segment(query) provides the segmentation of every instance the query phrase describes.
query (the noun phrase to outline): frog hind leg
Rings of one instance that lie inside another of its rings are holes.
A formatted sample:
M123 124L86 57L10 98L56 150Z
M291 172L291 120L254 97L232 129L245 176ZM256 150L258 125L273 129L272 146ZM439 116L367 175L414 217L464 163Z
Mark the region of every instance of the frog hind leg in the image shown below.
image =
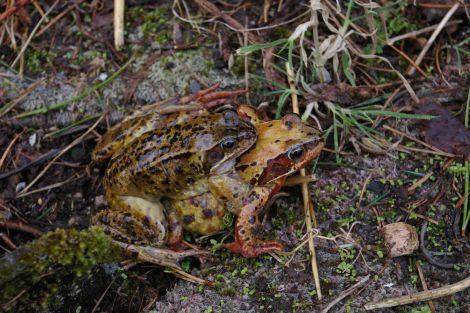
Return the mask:
M255 229L259 223L258 220L258 213L267 203L273 191L272 188L262 187L256 187L245 197L243 206L238 214L235 229L235 241L231 243L224 245L224 247L235 253L239 253L246 257L256 257L262 254L274 251L282 251L282 244L276 240L271 240L265 241L257 239L255 235Z
M105 232L117 240L124 242L142 245L148 245L157 247L165 245L168 237L168 224L164 213L162 204L158 201L149 201L143 198L127 196L115 197L107 198L110 209L104 210L97 213L92 219L92 223L103 228Z

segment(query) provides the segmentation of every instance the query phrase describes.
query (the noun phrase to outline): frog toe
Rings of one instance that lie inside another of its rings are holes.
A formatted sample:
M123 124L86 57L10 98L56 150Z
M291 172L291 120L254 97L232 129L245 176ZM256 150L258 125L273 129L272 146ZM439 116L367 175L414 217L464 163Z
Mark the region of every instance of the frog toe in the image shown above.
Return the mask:
M277 241L273 240L271 241L265 241L247 242L241 243L237 241L224 245L225 248L235 253L239 253L245 257L254 257L271 252L278 251L282 251L283 247L281 243Z

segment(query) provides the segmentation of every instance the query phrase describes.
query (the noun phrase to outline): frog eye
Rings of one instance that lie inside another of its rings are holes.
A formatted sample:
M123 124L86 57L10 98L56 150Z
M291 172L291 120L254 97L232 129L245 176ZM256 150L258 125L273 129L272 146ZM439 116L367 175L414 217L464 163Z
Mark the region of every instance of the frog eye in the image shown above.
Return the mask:
M300 147L295 147L288 152L288 158L291 160L295 161L302 157L304 153L304 147L302 146L298 146Z
M227 150L229 151L233 149L237 146L238 140L232 137L231 138L227 138L223 140L220 144L220 145L223 150Z

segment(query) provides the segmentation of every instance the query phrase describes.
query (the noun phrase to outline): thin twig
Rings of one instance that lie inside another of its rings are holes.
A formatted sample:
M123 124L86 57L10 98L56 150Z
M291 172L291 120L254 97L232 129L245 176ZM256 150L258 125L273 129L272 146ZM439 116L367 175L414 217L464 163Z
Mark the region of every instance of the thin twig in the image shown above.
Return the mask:
M112 285L114 283L115 279L114 279L109 283L108 287L105 290L101 295L100 297L93 308L91 312L93 313L97 310L98 306L99 306Z
M436 25L429 26L416 31L414 31L394 37L387 40L387 45L392 45L397 41L403 40L409 38L414 38L419 35L434 30L439 27L439 24L434 24ZM447 27L459 24L463 22L462 20L456 20L450 22L445 25L445 27Z
M24 188L18 196L20 196L25 193L39 180L52 165L55 161L72 148L83 140L89 133L93 131L94 128L103 120L104 116L103 114L83 135L76 139L59 153L36 177L29 185Z
M427 284L425 279L424 274L419 262L416 262L416 265L421 282L422 286L424 291L428 290ZM428 300L428 305L432 313L436 313L436 310L432 300Z
M32 166L40 164L56 156L60 151L60 149L54 149L40 156L32 161L17 168L13 170L6 172L1 172L0 175L0 180L7 178L20 172Z
M46 12L41 18L36 25L28 38L24 43L20 51L15 59L11 65L12 69L20 59L26 50L29 45L29 44L35 35L35 34L38 30L40 26L51 12L52 12L55 7L59 2L59 0L56 0L53 4Z
M416 59L415 63L419 66L423 59L425 55L439 34L445 26L446 25L448 21L458 8L461 4L458 2L456 2L447 13L441 21L438 26L432 34L428 41L427 40L426 44ZM411 67L407 73L409 75L413 75L415 71L415 67Z
M83 178L86 175L80 175L79 177L71 178L64 181L49 185L29 192L23 193L17 196L16 198L20 198L28 196L32 194L39 193L37 192L47 191L51 190L55 188L61 187L72 182L74 182Z
M18 139L24 132L20 132L22 133L17 134L10 143L7 148L4 152L0 160L0 171L2 167L7 156L9 155L10 151L15 143Z
M20 221L13 221L2 219L0 219L0 227L2 227L7 229L11 229L31 234L37 237L41 236L43 233L41 230L35 227L26 224Z
M320 312L322 313L326 313L335 305L351 294L356 290L366 284L369 279L370 279L370 275L367 275L358 282L346 290L344 291L330 303Z
M436 154L449 157L455 157L455 155L450 153L445 152L433 146L428 144L425 142L415 138L405 133L384 124L383 128L390 131L405 137L418 143L432 150L436 151ZM411 147L406 147L409 148ZM412 150L414 149L409 149Z
M3 13L0 14L0 22L9 17L9 16L13 14L22 7L30 3L32 1L30 0L18 0L15 4L6 9Z
M40 79L42 80L37 81L30 85L23 91L22 91L19 96L10 103L9 102L8 107L6 107L4 111L0 112L0 117L4 116L7 113L12 109L27 96L41 83L45 80L44 79Z

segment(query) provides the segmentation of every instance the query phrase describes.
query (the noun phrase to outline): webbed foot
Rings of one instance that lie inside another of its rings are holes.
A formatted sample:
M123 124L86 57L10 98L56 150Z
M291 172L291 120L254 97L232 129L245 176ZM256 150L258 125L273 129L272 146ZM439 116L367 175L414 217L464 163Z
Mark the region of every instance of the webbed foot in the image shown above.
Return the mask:
M112 241L118 246L123 249L128 256L139 262L146 262L164 266L172 270L176 276L180 277L191 282L208 285L212 285L212 283L203 279L185 272L184 271L179 264L184 259L192 256L199 257L210 254L210 252L202 250L194 250L174 251L169 249L157 248L149 246L141 246L132 244L128 244L116 241Z

